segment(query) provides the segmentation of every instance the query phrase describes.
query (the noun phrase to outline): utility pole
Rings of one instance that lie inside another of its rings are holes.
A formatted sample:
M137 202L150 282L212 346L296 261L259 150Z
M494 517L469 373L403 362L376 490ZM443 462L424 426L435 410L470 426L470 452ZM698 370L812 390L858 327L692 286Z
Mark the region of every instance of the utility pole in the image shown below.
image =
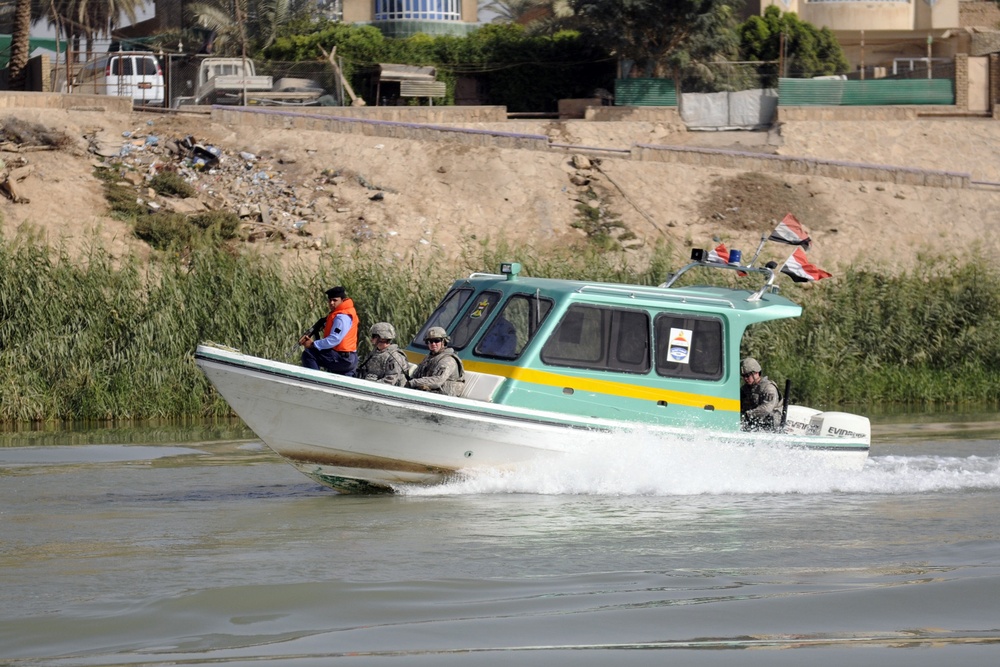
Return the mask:
M864 50L865 43L864 38L864 31L862 28L861 32L860 51L860 79L865 80Z
M932 35L928 32L927 41L927 79L932 79L932 47L933 39Z

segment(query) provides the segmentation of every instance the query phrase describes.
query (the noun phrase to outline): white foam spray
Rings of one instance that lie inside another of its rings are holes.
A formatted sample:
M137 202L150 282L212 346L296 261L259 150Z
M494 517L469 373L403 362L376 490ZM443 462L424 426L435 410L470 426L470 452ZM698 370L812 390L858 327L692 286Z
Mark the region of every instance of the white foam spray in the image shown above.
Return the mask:
M935 456L870 456L861 471L843 470L809 452L778 445L740 446L707 438L668 438L639 431L621 435L609 442L604 435L600 442L580 440L572 453L531 461L506 470L468 470L456 479L433 487L403 486L397 490L405 495L451 495L517 493L555 495L679 496L707 494L798 494L851 493L896 494L945 490L1000 488L1000 455L959 457Z

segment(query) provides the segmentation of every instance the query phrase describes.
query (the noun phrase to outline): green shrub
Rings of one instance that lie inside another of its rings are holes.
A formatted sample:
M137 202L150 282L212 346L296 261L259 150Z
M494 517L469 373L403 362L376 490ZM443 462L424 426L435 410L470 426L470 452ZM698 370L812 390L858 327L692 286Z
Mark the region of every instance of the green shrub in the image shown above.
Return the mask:
M152 178L149 185L157 193L164 196L174 196L182 198L186 198L196 196L197 190L178 173L173 171L161 171Z
M148 205L140 202L136 192L131 187L115 183L108 183L105 187L105 195L113 215L121 219L133 220L149 214Z
M139 217L135 222L134 231L135 235L155 248L161 250L188 245L191 241L196 229L184 214L165 212L157 212Z
M225 211L219 210L192 215L189 222L196 227L216 235L220 238L226 240L235 238L240 221L239 216L231 211Z

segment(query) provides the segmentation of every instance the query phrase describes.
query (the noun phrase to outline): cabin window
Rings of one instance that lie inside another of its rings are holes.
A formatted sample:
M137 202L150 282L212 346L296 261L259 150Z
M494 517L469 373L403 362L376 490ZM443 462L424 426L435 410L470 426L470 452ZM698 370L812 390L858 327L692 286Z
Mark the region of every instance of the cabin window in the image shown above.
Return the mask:
M675 378L714 380L722 379L723 374L723 330L722 321L717 318L692 316L688 314L672 313L662 313L655 318L656 356L656 370L659 375Z
M411 344L417 347L425 347L424 338L426 331L434 326L440 326L448 330L474 291L469 286L449 291L442 300L430 317L417 334Z
M609 371L641 373L648 372L650 365L650 328L649 315L644 311L617 309L580 305L570 307L543 348L541 358L546 364Z
M455 329L451 334L450 346L456 350L463 349L478 332L493 313L502 295L500 292L488 291L481 293L475 297L466 315L462 317Z
M537 298L532 295L516 294L509 299L474 349L475 355L510 360L518 358L525 347L533 337L551 310L553 303L550 299Z

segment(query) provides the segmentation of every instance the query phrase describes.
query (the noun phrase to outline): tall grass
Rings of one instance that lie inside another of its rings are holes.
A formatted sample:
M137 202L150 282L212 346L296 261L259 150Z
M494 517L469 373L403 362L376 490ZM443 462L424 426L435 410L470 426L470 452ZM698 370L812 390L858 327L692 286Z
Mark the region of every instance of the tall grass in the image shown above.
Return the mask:
M259 356L296 363L299 358L298 336L327 311L325 289L343 284L357 306L362 325L359 338L366 347L368 328L377 321L393 322L404 345L412 338L454 278L471 271L496 271L500 261L521 261L525 274L658 285L680 261L669 247L660 248L641 266L619 253L570 252L542 255L534 249L487 243L455 264L437 258L400 260L378 249L343 248L331 253L317 270L286 269L270 258L207 247L186 254L164 253L150 264L133 257L117 259L97 245L82 260L49 248L28 235L0 239L0 423L66 420L127 420L189 416L224 416L231 413L194 363L193 352L199 342L214 341ZM821 407L855 402L946 403L1000 400L1000 271L976 257L970 261L928 260L923 270L893 276L852 268L837 279L803 289L786 284L784 293L805 306L803 318L758 326L743 340L745 351L758 357L775 380L793 379L795 400Z
M804 305L804 315L797 320L760 326L743 341L749 352L766 361L773 376L790 378L797 384L794 396L829 405L859 403L951 404L1000 401L1000 270L980 256L967 259L923 257L919 267L893 276L851 267L833 285L817 284L806 290L786 289L786 294Z

